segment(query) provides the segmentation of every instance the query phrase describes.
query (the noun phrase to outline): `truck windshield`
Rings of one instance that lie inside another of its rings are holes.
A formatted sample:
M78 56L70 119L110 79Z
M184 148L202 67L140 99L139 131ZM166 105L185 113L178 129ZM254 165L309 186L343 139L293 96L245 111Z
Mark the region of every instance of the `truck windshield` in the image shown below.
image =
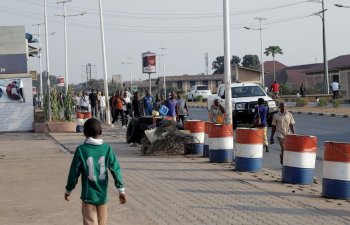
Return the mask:
M232 87L231 90L232 94L232 98L250 97L259 96L265 96L265 94L261 87L259 86L241 86L239 87Z

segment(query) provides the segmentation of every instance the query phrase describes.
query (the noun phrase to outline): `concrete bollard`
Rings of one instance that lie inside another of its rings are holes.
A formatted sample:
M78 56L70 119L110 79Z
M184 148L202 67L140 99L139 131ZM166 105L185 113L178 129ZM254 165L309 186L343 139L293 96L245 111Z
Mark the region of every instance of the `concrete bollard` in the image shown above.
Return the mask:
M316 159L317 143L317 137L313 136L307 136L291 134L286 136L285 143L285 147L283 159L282 178L282 182L286 183L299 184L312 184L315 166Z
M253 128L237 128L236 131L235 159L235 166L236 170L240 171L249 172L256 172L260 171L262 167L263 147L264 136L263 135L263 129Z
M330 142L325 142L324 154L323 169L322 194L324 197L338 199L350 199L350 143Z
M209 156L210 162L222 163L231 162L233 161L234 154L233 147L234 143L233 142L233 129L232 125L216 124L211 124L209 132L210 145L209 148Z

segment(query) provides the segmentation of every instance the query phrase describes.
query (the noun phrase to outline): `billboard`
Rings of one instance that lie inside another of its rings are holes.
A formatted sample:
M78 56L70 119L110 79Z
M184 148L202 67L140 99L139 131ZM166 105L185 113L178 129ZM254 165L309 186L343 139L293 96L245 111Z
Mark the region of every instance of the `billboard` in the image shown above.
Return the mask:
M11 102L22 102L24 101L23 90L23 83L21 79L19 78L16 78L12 79L0 79L0 103Z
M146 53L142 53L142 63L143 73L156 73L156 55L155 53L147 52Z

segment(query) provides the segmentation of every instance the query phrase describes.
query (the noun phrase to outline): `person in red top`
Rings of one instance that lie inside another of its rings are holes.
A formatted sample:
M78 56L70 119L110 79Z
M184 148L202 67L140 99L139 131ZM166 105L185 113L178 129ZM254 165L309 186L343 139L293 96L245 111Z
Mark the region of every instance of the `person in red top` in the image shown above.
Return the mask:
M120 91L116 91L116 94L114 98L113 99L113 104L115 107L115 117L113 119L112 123L113 125L115 121L118 121L119 114L121 115L122 125L122 127L126 127L125 124L124 116L123 111L123 101L125 104L125 101Z
M274 98L278 98L279 90L280 85L276 82L278 81L274 81L274 82L271 86L271 91L273 92L273 96Z

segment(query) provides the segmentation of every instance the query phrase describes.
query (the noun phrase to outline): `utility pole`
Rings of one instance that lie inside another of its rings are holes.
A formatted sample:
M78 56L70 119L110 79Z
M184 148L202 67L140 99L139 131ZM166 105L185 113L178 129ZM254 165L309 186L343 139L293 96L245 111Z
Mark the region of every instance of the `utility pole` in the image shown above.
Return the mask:
M38 23L40 24L35 24L32 26L37 26L38 28L38 35L39 51L39 63L40 79L40 108L42 108L43 104L43 92L42 75L42 52L40 36L41 36L40 27L42 25L44 25L44 23Z
M323 36L323 54L324 66L324 70L325 88L325 93L328 94L329 94L329 85L328 68L327 56L326 49L326 38L325 21L325 15L324 0L322 0L322 18Z
M205 55L205 61L206 71L206 75L210 74L209 73L209 61L208 52L206 52Z
M165 57L164 50L168 49L167 48L161 47L160 49L162 50L163 62L163 80L164 78L163 83L164 94L165 98L167 96L166 93L166 86L165 71Z
M48 95L48 118L49 116L48 120L51 121L51 109L50 92L50 87L49 70L49 53L48 36L48 30L47 13L47 0L44 0L44 11L45 29L45 33L46 51L46 67L47 77Z
M224 27L223 25L224 31L224 64L225 70L224 74L225 88L225 106L227 114L227 122L228 124L232 124L232 112L231 89L231 73L230 54L231 56L230 47L230 26L229 21L230 23L229 16L229 0L223 0L223 21Z

